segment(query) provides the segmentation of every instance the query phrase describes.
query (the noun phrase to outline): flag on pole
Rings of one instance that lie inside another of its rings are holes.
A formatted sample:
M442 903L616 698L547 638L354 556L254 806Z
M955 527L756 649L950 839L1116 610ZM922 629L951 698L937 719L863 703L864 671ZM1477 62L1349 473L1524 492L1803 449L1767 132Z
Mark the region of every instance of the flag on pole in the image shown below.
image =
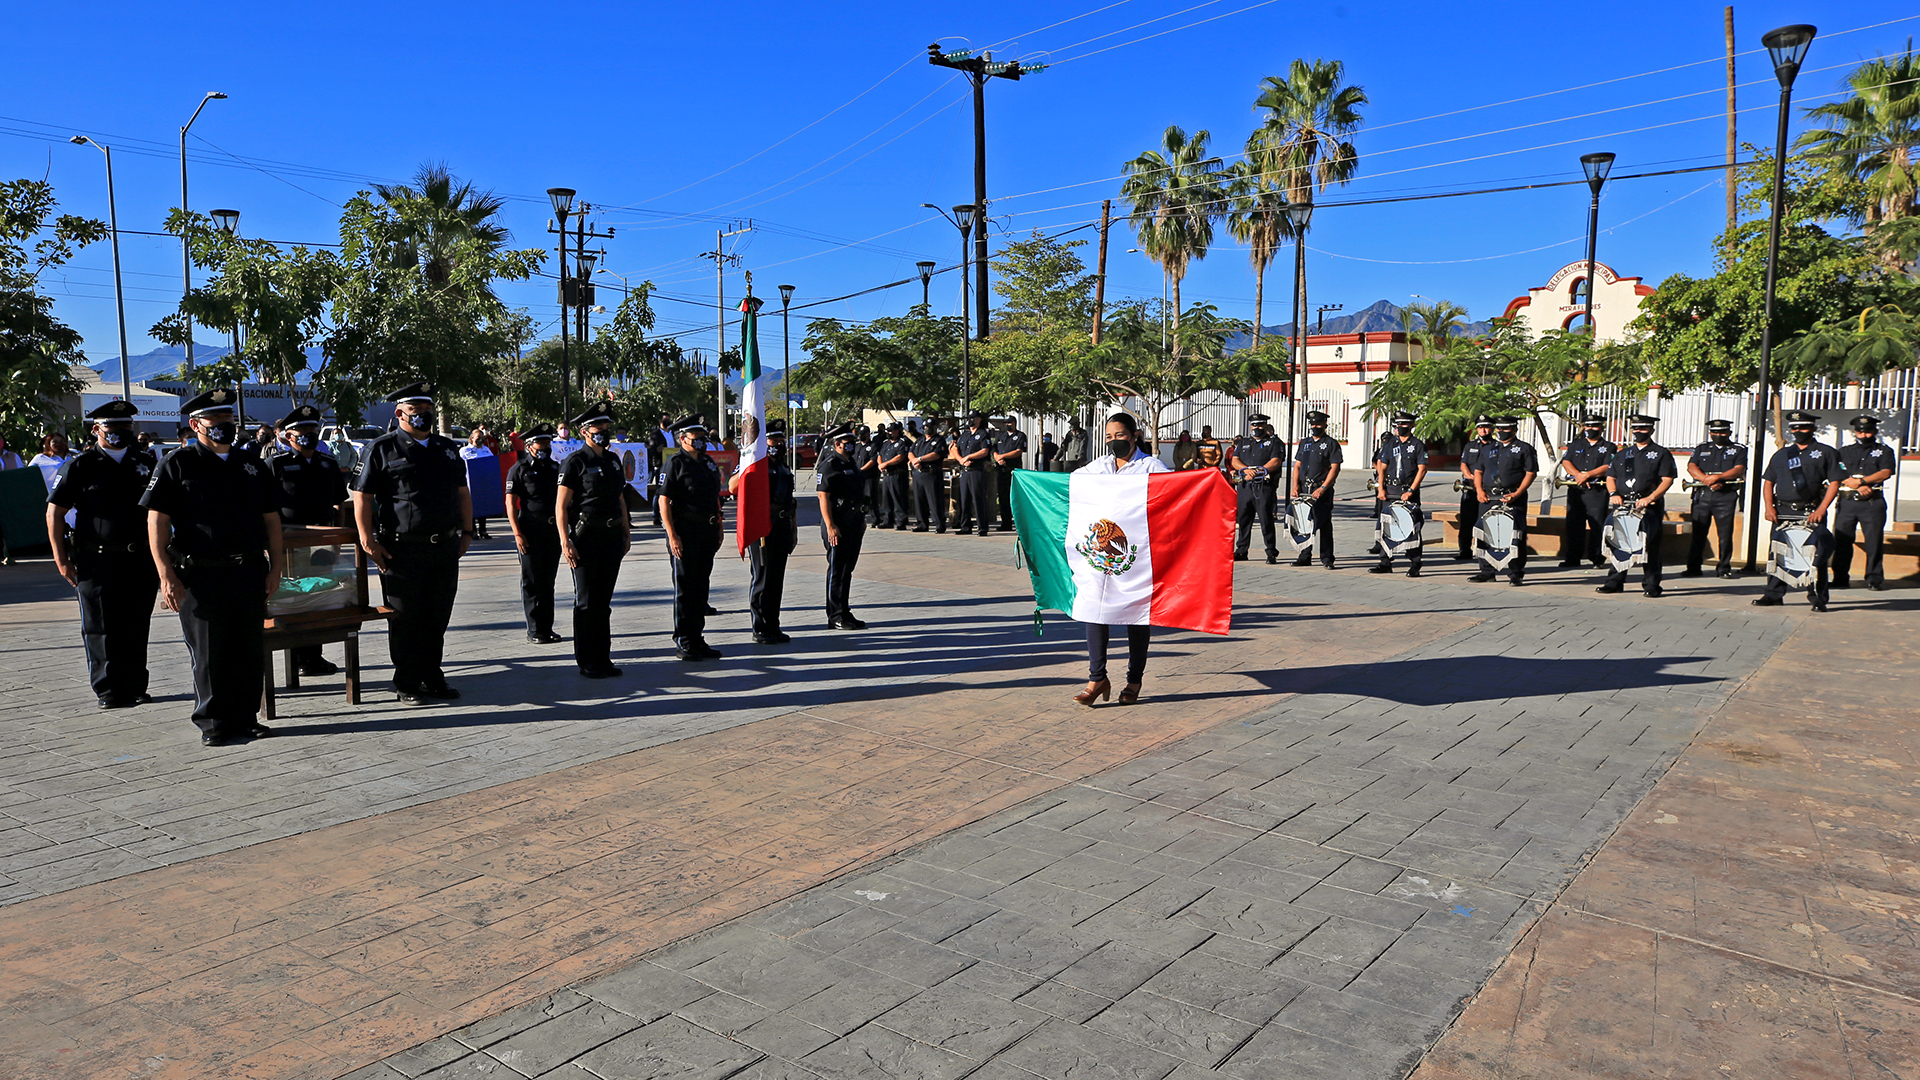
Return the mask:
M1232 592L1235 503L1233 492L1217 469L1120 475L1087 473L1055 474L1023 469L1015 472L1012 499L1018 541L1030 570L1037 608L1060 610L1077 621L1113 625L1146 624L1221 634L1229 632Z
M763 302L749 294L739 307L743 314L741 351L743 387L736 494L736 535L739 554L744 557L749 546L770 534L771 524L768 453L765 432L765 389L757 342L757 311Z

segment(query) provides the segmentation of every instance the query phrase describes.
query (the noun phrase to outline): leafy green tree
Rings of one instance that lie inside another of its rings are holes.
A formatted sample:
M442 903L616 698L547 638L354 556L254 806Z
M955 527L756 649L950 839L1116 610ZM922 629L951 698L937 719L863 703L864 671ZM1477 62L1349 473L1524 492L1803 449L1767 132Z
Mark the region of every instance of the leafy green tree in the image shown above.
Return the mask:
M1148 150L1126 164L1121 196L1130 204L1130 221L1146 254L1161 266L1171 283L1173 348L1179 349L1179 322L1182 316L1181 284L1192 261L1204 259L1214 239L1214 224L1227 210L1223 162L1207 152L1208 131L1197 131L1190 139L1182 128L1172 124L1165 129L1160 150Z
M1254 107L1263 116L1255 137L1261 145L1257 157L1252 159L1265 176L1281 176L1290 201L1311 201L1316 187L1323 192L1330 184L1346 184L1358 170L1358 153L1350 138L1365 122L1358 108L1370 102L1362 87L1341 85L1345 66L1340 60L1293 60L1285 78L1270 76L1264 79Z
M1425 304L1413 303L1401 310L1402 327L1411 341L1418 340L1428 353L1445 353L1455 334L1464 324L1468 314L1467 309L1450 301L1440 300Z
M1219 392L1244 400L1253 388L1283 376L1284 368L1265 350L1227 351L1227 339L1248 330L1246 321L1220 317L1212 304L1195 304L1180 317L1173 341L1163 346L1161 326L1144 303L1121 304L1106 327L1101 344L1069 358L1055 374L1064 385L1091 387L1100 400L1116 404L1130 397L1139 400L1145 429L1157 440L1179 421L1163 415L1174 403L1204 392Z
M656 321L649 299L654 286L650 280L630 290L610 322L595 341L604 360L605 375L612 383L621 416L635 427L638 420L656 421L661 414L676 418L705 406L710 385L674 338L649 338Z
M81 335L52 315L53 300L37 290L41 275L66 263L77 249L107 236L107 225L97 220L66 214L55 216L57 201L48 182L23 179L0 183L0 431L12 447L25 446L48 428L63 427L68 418L58 415L60 398L79 392L82 383L71 374L71 367L84 361Z
M824 417L828 422L856 414L862 408L888 412L904 409L910 400L925 415L945 414L959 406L963 324L955 317L931 318L926 305L918 305L906 316L879 318L864 326L848 326L830 318L810 321L802 345L809 358L794 368L792 383L812 400L832 403L833 415Z
M1069 329L1089 333L1094 313L1095 278L1075 249L1086 246L1087 240L1056 240L1036 229L1029 238L1007 244L992 265L995 275L992 288L1002 299L994 314L993 331Z
M490 193L476 191L473 185L456 180L444 164L428 163L419 169L412 185L375 185L375 194L396 213L396 226L385 236L387 264L395 266L417 266L430 284L443 290L453 285L458 264L478 254L495 254L510 238L509 232L494 219L504 205L504 200ZM490 281L479 286L490 292Z
M1031 237L1008 245L994 264L994 287L1001 297L991 340L973 345L973 404L991 413L1016 412L1028 415L1047 415L1071 412L1098 396L1089 386L1072 384L1056 376L1089 348L1095 280L1076 250L1086 242L1053 240L1036 231Z
M1463 437L1479 414L1531 416L1533 436L1544 446L1552 440L1543 418L1552 414L1568 415L1582 403L1585 387L1606 382L1630 390L1644 386L1632 381L1639 364L1623 350L1596 351L1588 335L1555 329L1536 339L1519 319L1496 318L1492 335L1484 341L1454 339L1405 369L1394 371L1371 384L1362 414L1377 419L1403 409L1417 413L1416 435L1440 442Z
M1920 66L1909 42L1906 52L1893 58L1879 57L1854 69L1846 79L1854 94L1844 100L1822 104L1806 110L1809 118L1822 124L1822 129L1806 131L1796 140L1795 148L1820 161L1828 172L1860 184L1866 196L1857 219L1870 231L1881 222L1896 220L1920 212L1920 190L1916 186L1915 148L1920 145Z

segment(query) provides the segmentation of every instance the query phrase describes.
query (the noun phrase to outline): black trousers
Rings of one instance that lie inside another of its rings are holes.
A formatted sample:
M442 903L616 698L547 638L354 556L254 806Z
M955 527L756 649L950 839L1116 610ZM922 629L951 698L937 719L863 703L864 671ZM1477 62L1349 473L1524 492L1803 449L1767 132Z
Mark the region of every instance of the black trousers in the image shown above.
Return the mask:
M574 542L577 566L572 569L574 588L573 614L574 652L577 664L583 669L611 664L611 605L624 552L622 535L618 530L600 529L586 537L576 536Z
M910 514L911 499L909 478L905 470L898 473L884 474L881 479L881 525L897 529L907 527Z
M1267 556L1276 556L1278 552L1275 527L1276 489L1264 481L1243 481L1236 486L1238 528L1235 547L1236 558L1244 558L1248 553L1252 526L1257 516Z
M797 543L797 524L794 510L774 512L769 535L749 548L750 576L750 608L753 632L757 634L779 633L786 570L789 558Z
M1014 527L1011 505L1011 495L1014 469L999 466L995 471L995 489L999 520L1000 531L1011 531Z
M555 603L555 580L562 553L560 544L552 523L527 527L527 550L519 554L521 585L527 632L531 635L544 635L552 632Z
M870 525L880 524L881 483L878 473L863 471L863 520Z
M1691 506L1691 523L1693 527L1687 560L1687 570L1700 571L1707 547L1710 524L1716 534L1715 550L1718 570L1723 573L1731 569L1735 515L1740 506L1743 489L1724 490L1717 492L1705 489L1696 489Z
M195 693L194 724L204 733L238 734L257 722L263 696L266 560L262 557L236 566L189 569L180 573L185 589L179 612L183 633L190 655Z
M1527 552L1529 500L1527 494L1522 494L1507 504L1513 518L1513 542L1516 553L1506 569L1508 580L1514 583L1522 582L1528 557ZM1480 565L1483 573L1492 574L1497 573L1487 559L1481 558Z
M1829 598L1829 575L1828 560L1819 558L1816 562L1815 580L1807 587L1807 598L1811 604L1826 605ZM1775 598L1783 598L1788 590L1787 584L1772 574L1768 574L1763 591L1764 596ZM1815 530L1824 531L1826 526L1815 524ZM1762 537L1762 542L1769 542L1770 533Z
M1659 591L1663 582L1664 500L1653 504L1644 511L1643 526L1643 535L1645 539L1642 588L1650 594ZM1618 586L1624 585L1627 576L1627 571L1615 570L1609 567L1608 584Z
M1843 497L1836 500L1834 520L1835 550L1833 561L1832 579L1836 584L1849 582L1856 530L1865 549L1864 581L1873 584L1884 583L1883 558L1883 545L1888 506L1882 496L1868 500L1859 501Z
M385 600L395 611L388 624L388 640L396 687L411 690L444 682L442 666L445 639L458 587L459 551L458 543L395 542L389 545L389 568L381 577Z
M1125 678L1127 684L1137 684L1143 679L1152 628L1148 625L1127 625L1128 660ZM1111 628L1105 624L1087 623L1086 628L1089 656L1089 681L1097 682L1108 678L1107 662Z
M1391 566L1394 557L1387 554L1384 547L1384 540L1380 533L1380 519L1386 508L1387 500L1376 498L1374 505L1375 539L1381 564ZM1409 570L1418 570L1422 568L1424 543L1403 552L1408 561ZM1421 509L1420 501L1416 498L1410 503L1416 511Z
M159 581L152 561L144 547L135 552L83 554L76 557L81 628L92 690L102 702L130 702L148 691L149 682L147 659L150 628Z
M1334 563L1332 526L1333 492L1329 490L1314 501L1312 513L1321 562L1329 567ZM1310 561L1311 549L1300 551L1299 559ZM1318 485L1306 485L1303 481L1303 486L1310 488Z
M821 538L827 557L827 571L825 609L829 620L850 614L850 591L853 574L859 558L864 537L865 523L855 514L847 512L836 521L840 534L840 543L835 545L828 542L828 532L825 524L821 524Z
M718 549L717 542L696 545L689 540L694 530L712 536L712 524L682 525L675 523L683 544L683 556L670 559L674 588L673 635L676 645L683 648L704 642L704 629L713 563Z
M961 494L959 532L975 531L984 536L990 531L992 515L993 478L983 469L968 469L963 475L964 483Z
M946 504L943 472L936 470L915 470L912 475L913 497L917 515L917 528L923 531L934 526L940 532L945 532L947 527Z
M1457 526L1458 534L1458 554L1464 558L1471 557L1478 546L1472 531L1479 519L1480 507L1477 491L1470 487L1461 493Z
M1609 511L1609 493L1603 488L1580 487L1567 489L1566 522L1560 552L1561 563L1598 563L1604 561L1601 550L1602 534Z

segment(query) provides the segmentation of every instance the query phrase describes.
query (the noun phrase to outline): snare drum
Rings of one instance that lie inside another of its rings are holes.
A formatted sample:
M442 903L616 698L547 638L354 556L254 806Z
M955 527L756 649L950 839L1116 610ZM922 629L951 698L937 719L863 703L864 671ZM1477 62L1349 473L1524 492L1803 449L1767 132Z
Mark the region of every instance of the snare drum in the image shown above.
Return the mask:
M1481 542L1483 557L1494 570L1504 570L1518 554L1516 539L1516 522L1510 506L1504 502L1494 501L1484 508L1475 526L1475 532Z
M1637 563L1644 562L1646 537L1643 531L1644 519L1642 512L1628 504L1612 509L1603 529L1603 545L1609 566L1617 572L1625 572Z

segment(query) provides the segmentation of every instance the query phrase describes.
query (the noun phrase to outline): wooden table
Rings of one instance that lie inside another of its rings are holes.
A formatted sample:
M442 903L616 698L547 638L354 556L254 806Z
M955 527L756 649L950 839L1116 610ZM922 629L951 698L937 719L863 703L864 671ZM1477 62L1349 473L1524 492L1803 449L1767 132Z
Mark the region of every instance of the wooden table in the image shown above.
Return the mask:
M275 718L275 684L271 655L276 651L285 653L286 686L291 690L299 688L299 674L290 649L343 641L345 649L345 684L348 703L360 704L360 688L358 636L365 623L386 621L394 611L389 607L369 604L368 561L354 528L344 527L283 525L284 548L289 551L303 548L352 547L355 567L354 586L356 594L347 606L267 617L265 624L262 709L265 720Z

